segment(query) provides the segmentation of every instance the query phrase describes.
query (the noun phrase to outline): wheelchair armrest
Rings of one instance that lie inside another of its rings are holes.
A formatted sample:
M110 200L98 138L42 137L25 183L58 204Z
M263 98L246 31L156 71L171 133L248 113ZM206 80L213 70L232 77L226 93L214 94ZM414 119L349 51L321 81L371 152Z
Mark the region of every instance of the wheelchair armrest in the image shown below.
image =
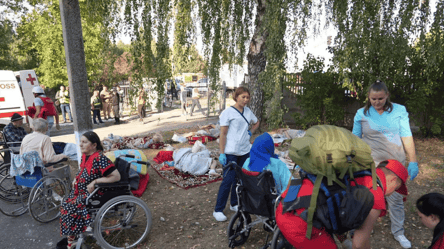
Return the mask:
M129 186L129 183L127 182L116 182L114 183L103 183L95 184L95 187L98 188L103 188L120 187L125 187Z
M21 142L6 142L6 145L10 147L16 147L18 144L20 148Z
M9 151L14 154L19 154L20 152L20 147L8 147Z
M50 163L45 164L44 167L48 167L58 164L62 162L68 161L68 158L64 158L56 162Z

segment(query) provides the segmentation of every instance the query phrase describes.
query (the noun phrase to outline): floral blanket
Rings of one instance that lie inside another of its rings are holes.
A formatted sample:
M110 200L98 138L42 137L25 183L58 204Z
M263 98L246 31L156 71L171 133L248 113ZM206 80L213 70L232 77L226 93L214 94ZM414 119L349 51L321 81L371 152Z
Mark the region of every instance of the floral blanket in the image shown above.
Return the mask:
M192 188L194 187L203 186L207 184L223 180L222 176L213 176L203 175L197 176L183 173L173 167L169 167L168 165L164 164L159 164L153 163L152 167L159 175L162 178L176 185L181 188L186 189Z

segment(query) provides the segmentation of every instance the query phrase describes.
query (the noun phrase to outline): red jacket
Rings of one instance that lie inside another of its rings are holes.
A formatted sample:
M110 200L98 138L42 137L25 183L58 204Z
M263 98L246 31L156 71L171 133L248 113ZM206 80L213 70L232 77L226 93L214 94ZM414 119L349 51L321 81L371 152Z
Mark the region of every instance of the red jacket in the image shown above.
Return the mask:
M434 245L429 248L433 249L444 249L444 234L442 234L440 238L433 244Z

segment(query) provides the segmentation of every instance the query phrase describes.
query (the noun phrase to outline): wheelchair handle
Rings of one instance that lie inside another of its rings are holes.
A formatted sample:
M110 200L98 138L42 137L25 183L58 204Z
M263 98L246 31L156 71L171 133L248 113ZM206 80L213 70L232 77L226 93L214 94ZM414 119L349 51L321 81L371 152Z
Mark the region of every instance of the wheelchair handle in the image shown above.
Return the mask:
M134 163L141 164L150 165L150 163L149 162L141 161L133 161L130 163Z
M124 157L133 158L137 157L135 155L131 155L127 154L128 155L120 155L118 156L119 158Z

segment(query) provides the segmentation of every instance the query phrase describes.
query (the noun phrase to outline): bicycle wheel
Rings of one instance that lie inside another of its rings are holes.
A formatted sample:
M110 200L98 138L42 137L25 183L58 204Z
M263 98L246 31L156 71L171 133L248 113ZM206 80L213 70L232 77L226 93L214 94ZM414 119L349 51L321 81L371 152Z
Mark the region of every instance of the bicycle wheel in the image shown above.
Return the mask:
M14 177L8 176L0 180L0 212L5 215L14 217L22 215L28 211L27 199L29 194L29 188L17 185Z
M108 201L101 207L96 216L93 224L94 236L98 244L104 248L112 249L123 248L133 248L145 239L151 229L152 223L152 217L151 212L145 202L140 199L133 196L118 196Z
M29 196L28 205L29 210L32 217L36 220L42 223L47 223L54 220L58 218L60 214L60 207L62 203L64 198L68 195L67 189L65 183L60 179L56 177L52 176L46 176L38 181L32 190Z

